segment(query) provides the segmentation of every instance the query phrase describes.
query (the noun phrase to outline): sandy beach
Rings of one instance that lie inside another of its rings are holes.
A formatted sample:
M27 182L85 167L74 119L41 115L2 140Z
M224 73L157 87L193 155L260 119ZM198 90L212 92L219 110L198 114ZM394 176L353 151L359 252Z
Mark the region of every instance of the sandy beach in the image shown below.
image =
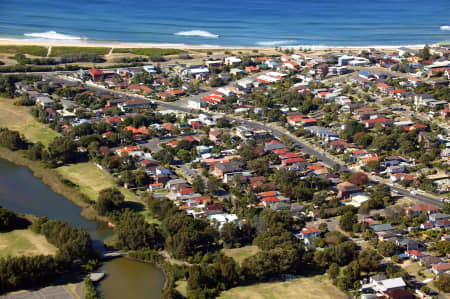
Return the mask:
M256 49L264 51L265 50L272 50L276 47L257 47L229 46L199 45L178 44L164 43L134 43L105 41L98 41L76 40L78 41L63 40L59 41L55 40L44 41L40 40L14 40L0 39L0 45L5 46L11 45L17 46L30 45L50 47L64 46L69 47L95 47L118 48L162 48L185 49L192 49L196 50L207 49ZM401 47L407 47L415 49L423 48L424 45L391 46L384 46L380 45L368 46L309 46L307 45L303 46L300 45L296 46L282 46L277 48L320 50L358 50L374 48L380 50L396 50Z

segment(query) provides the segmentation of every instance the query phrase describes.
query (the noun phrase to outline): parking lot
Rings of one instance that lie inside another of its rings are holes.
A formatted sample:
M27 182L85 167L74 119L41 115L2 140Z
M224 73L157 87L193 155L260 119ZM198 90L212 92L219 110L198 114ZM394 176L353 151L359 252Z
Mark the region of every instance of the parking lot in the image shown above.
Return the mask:
M0 296L0 299L76 299L65 287L61 286L57 286L55 287L50 287L34 291L19 293Z

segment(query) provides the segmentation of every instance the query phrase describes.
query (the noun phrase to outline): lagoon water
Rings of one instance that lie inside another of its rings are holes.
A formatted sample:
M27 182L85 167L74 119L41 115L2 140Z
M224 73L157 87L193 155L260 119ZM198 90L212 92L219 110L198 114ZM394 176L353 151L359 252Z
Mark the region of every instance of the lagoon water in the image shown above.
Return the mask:
M73 226L82 228L87 230L96 245L112 234L112 230L103 229L101 224L84 219L80 214L81 209L70 201L55 193L38 179L32 175L31 171L24 167L18 166L0 158L0 205L15 212L31 214L39 217L44 216L54 219L66 221ZM164 281L164 275L160 269L153 265L129 260L121 257L104 263L100 271L106 272L106 277L100 284L99 288L107 299L121 299L125 298L134 299L146 298L151 299L160 299Z
M168 1L134 0L121 1L115 0L86 0L70 1L48 0L24 0L16 1L0 0L0 38L14 38L36 40L68 40L83 42L91 40L142 43L158 43L239 46L276 46L299 45L324 46L410 45L441 42L450 39L450 0L436 0L425 2L421 0L287 0L234 0L222 1L214 0Z

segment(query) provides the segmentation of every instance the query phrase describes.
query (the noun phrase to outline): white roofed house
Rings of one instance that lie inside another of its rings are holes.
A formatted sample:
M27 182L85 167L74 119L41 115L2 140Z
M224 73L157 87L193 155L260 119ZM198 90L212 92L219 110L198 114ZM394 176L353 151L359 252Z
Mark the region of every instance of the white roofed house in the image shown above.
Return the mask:
M52 99L45 95L40 95L35 98L35 103L43 108L46 108L52 106L54 102Z
M158 72L154 69L156 68L152 65L146 65L144 66L143 67L144 71L150 74L155 74Z
M224 213L220 214L217 214L211 215L206 218L212 222L218 224L218 227L220 231L225 223L237 223L240 221L239 220L236 214L233 214Z
M226 57L225 60L225 64L228 65L233 66L241 64L242 62L241 58L234 56L229 56L231 57Z
M381 275L377 275L370 277L370 282L367 284L362 285L360 290L373 289L377 294L382 295L386 292L388 291L397 290L402 290L406 288L406 284L402 278L398 278L384 279L385 277L382 273Z

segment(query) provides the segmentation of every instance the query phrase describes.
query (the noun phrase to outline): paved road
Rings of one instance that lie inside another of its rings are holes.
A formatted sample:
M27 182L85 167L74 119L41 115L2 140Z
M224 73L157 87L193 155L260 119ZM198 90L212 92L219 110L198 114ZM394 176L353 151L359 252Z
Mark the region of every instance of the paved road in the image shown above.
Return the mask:
M340 165L341 169L347 169L346 165L342 163L338 163L330 158L323 152L315 149L307 144L300 141L290 133L286 134L281 130L268 125L251 120L244 120L231 116L227 115L226 118L230 120L235 120L252 128L260 130L266 130L272 132L273 135L278 138L285 136L292 140L292 145L300 148L302 152L310 155L314 155L318 160L328 167L332 167L336 164ZM401 195L410 197L419 201L439 206L444 205L441 201L429 196L421 194L412 194L411 191L395 186L391 187ZM183 112L195 114L195 110L181 105L187 102L187 97L176 102L166 102L155 100L159 107ZM131 95L124 92L111 90L90 85L86 86L101 94L105 93L115 95L121 96L125 95L131 99L136 98L146 98L138 95ZM373 183L381 183L378 179L372 176L371 181ZM191 99L200 98L204 95L202 94L190 96Z
M63 286L56 286L54 287L49 287L34 291L25 292L0 296L0 299L74 299L74 296Z

